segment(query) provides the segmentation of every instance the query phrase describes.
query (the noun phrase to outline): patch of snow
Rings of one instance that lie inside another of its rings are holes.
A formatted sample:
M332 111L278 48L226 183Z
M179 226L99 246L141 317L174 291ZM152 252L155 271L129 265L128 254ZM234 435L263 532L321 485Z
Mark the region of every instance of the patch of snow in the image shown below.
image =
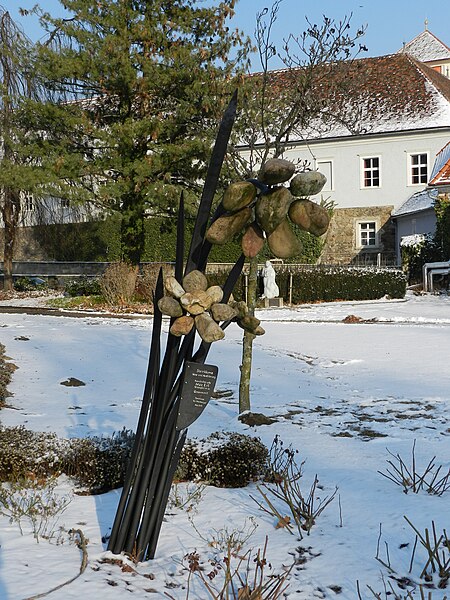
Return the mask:
M414 235L403 236L400 241L400 246L405 247L418 247L422 245L426 238L424 234L412 234Z
M36 542L28 525L21 536L17 525L0 514L0 599L9 600L26 599L73 578L79 571L80 551L69 538L68 529L81 529L88 540L88 566L84 574L48 597L57 600L97 599L120 600L132 593L137 597L186 599L188 576L185 555L196 550L207 574L211 568L210 560L222 558L216 539L227 534L249 531L249 517L259 525L243 546L253 557L268 536L267 558L275 574L294 563L285 597L300 600L316 598L356 600L358 580L363 599L371 596L367 586L383 595L385 581L390 581L399 595L406 593L375 558L378 543L383 553L387 550L395 573L408 574L415 534L402 516L406 515L421 532L434 521L438 533L449 526L450 514L449 491L441 497L408 493L378 473L387 469L388 450L409 461L415 439L417 468L423 470L434 455L444 474L450 467L450 373L445 361L450 354L450 299L445 296L415 296L409 293L404 301L383 299L371 302L345 302L260 311L267 334L255 339L251 391L252 410L277 418L276 424L250 428L237 420L242 331L234 324L226 329L226 340L213 344L208 362L219 366L217 389L232 390L232 397L212 399L201 416L190 428L189 437L206 438L212 431L235 431L257 436L269 447L276 435L299 451L299 461L305 460L301 482L306 494L317 473L321 487L317 494L323 499L338 487L338 496L317 519L312 531L301 540L281 527L251 499L259 494L255 484L237 490L206 487L198 504L190 513L172 507L166 511L155 561L135 564L125 557L106 552L104 539L112 525L121 490L95 496L76 496L61 516L52 539ZM105 317L76 319L20 314L2 314L1 341L16 367L10 389L13 395L0 413L2 425L21 425L36 430L56 432L63 437L98 435L136 426L147 366L152 319L120 320ZM420 599L416 582L427 559L421 547L416 548L409 588ZM190 598L202 600L209 596L196 574L189 579ZM84 387L68 388L59 384L70 376L86 382ZM72 492L70 480L62 477L56 491L62 495ZM443 600L449 590L432 589L432 600ZM342 323L350 313L370 322ZM187 493L186 484L179 484L179 493Z

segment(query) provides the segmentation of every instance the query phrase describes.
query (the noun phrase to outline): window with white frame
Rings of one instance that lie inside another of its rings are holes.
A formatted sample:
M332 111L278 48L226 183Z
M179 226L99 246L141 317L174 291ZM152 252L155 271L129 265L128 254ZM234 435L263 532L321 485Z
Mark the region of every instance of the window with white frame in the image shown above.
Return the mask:
M409 154L409 185L413 185L426 184L428 181L428 153L418 153L416 154Z
M22 198L23 206L23 207L26 212L31 212L35 209L34 199L32 194L28 192L23 192Z
M322 190L322 191L327 192L334 190L333 173L333 165L331 160L319 160L316 164L318 171L324 175L327 180Z
M357 243L359 248L369 248L377 246L377 240L376 221L362 221L358 223L358 238Z
M361 188L376 188L381 187L381 162L380 157L362 157L361 160Z

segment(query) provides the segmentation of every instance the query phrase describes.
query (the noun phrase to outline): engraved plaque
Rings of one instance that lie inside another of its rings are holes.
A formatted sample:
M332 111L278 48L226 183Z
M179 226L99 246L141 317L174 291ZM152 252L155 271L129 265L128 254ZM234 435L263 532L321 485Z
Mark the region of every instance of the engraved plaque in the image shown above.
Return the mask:
M208 403L214 390L218 372L218 367L212 365L200 364L186 361L180 397L180 404L176 428L180 430L184 429L193 423L200 415Z

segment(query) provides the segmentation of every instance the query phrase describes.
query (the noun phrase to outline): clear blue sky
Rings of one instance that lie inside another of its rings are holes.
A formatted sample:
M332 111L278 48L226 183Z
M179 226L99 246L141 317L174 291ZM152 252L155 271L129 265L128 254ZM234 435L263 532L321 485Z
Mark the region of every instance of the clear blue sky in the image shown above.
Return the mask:
M339 20L352 13L352 23L355 28L361 25L367 25L367 31L362 41L367 46L369 51L365 56L378 56L395 52L406 42L410 41L424 29L424 21L428 18L428 29L450 47L450 0L429 0L423 3L416 0L334 0L283 0L280 6L278 20L274 30L273 41L277 47L281 47L283 37L300 34L306 29L305 15L313 22L321 20L323 15ZM243 30L252 37L255 27L256 13L272 4L272 0L238 0L233 24ZM39 0L0 0L0 3L22 27L29 37L34 40L40 38L40 31L37 22L28 18L19 18L18 7L31 8ZM39 3L48 11L57 16L62 15L62 8L59 0L43 0ZM253 62L254 70L259 70L259 64L256 56ZM271 66L278 69L281 65L274 60Z

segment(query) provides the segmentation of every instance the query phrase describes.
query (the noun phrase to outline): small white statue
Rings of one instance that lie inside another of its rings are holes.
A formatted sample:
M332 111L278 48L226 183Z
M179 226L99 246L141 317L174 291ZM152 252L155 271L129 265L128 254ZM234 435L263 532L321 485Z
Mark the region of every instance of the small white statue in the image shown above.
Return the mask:
M275 271L270 261L269 260L265 262L265 266L262 270L263 281L264 287L264 292L262 298L272 299L279 296L279 290L278 286L275 281Z

